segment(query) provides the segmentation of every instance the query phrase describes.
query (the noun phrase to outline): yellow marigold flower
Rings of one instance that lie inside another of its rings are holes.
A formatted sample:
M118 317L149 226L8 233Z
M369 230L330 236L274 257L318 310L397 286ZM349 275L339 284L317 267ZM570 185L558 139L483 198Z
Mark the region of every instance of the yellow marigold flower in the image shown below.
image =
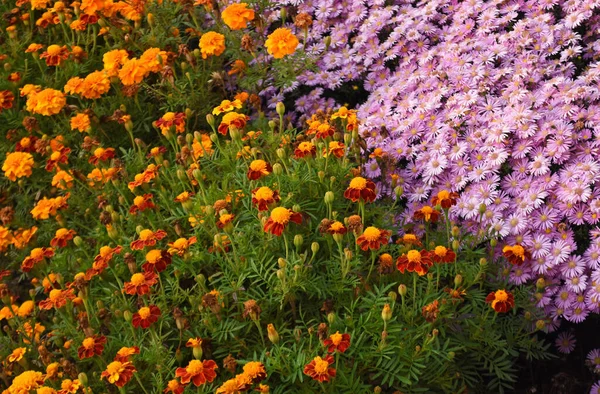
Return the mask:
M110 90L110 81L107 74L103 71L95 71L86 76L83 82L81 89L81 94L84 98L91 99L95 99L99 98Z
M193 154L196 159L204 156L204 154L211 155L213 152L212 146L213 144L211 138L206 134L201 134L201 142L194 138L192 145Z
M17 314L20 317L26 317L30 315L33 311L35 307L35 303L31 300L27 300L22 303L19 307Z
M32 155L26 152L11 152L13 153L8 153L5 161L2 167L6 177L14 182L18 178L25 177L29 177L32 173L32 168L34 164L34 160Z
M287 55L293 54L295 50L299 43L299 41L296 36L292 33L290 29L284 28L279 28L272 32L268 37L265 43L268 53L272 55L274 58L278 59L282 58Z
M32 9L33 10L39 9L43 9L47 8L47 3L48 5L49 0L32 0L30 1Z
M37 389L36 394L56 394L57 392L56 390L51 387L44 386Z
M141 83L148 72L145 63L141 60L136 58L132 58L134 59L127 60L123 65L121 69L118 73L118 77L124 85L129 86Z
M209 56L220 56L225 50L225 36L221 34L211 31L203 34L200 39L199 45L203 59L205 59Z
M167 59L167 52L162 50L158 48L149 48L140 56L140 60L144 65L148 72L158 72L162 70L165 63Z
M30 112L46 116L58 114L66 104L66 98L64 94L57 90L48 88L36 93L31 92L26 103L26 109Z
M106 52L103 56L104 69L109 77L117 76L119 72L119 68L129 59L127 51L123 50L111 50L113 51Z
M220 115L220 114L225 112L229 112L235 109L241 109L242 107L242 103L240 100L236 99L233 101L227 100L223 100L220 105L214 108L212 112L213 115Z
M25 53L31 53L36 52L43 48L43 45L41 44L33 43L28 46L28 47L25 51Z
M44 381L42 373L37 371L26 371L17 376L16 376L12 382L12 385L8 388L7 392L11 394L22 394L27 393L38 388L42 385Z
M23 97L28 96L32 93L36 93L40 91L42 86L30 84L25 84L20 90L20 96Z
M23 347L19 347L19 348L14 349L12 353L7 357L7 361L10 363L16 362L20 361L23 357L27 350L27 349Z
M71 130L77 130L80 132L85 132L89 131L90 125L90 120L88 115L84 113L79 113L77 114L71 118L70 122Z
M235 30L243 29L247 27L247 22L253 20L255 15L253 10L247 8L248 5L245 3L236 3L229 6L224 10L221 15L224 22L230 29Z

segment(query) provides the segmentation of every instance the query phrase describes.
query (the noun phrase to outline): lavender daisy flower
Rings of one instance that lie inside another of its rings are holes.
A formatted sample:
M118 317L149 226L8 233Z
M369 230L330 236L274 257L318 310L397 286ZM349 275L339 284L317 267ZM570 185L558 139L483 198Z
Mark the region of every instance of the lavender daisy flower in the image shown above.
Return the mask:
M555 345L558 351L564 354L568 354L572 352L576 345L576 340L572 333L565 332L560 333L555 341Z

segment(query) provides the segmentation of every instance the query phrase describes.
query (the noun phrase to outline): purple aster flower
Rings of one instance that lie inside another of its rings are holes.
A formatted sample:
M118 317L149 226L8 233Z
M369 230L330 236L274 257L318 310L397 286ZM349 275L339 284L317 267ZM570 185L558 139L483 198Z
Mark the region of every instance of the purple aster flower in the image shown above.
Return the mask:
M568 354L572 352L576 345L576 340L574 336L569 332L561 332L555 341L555 345L558 351L564 354Z

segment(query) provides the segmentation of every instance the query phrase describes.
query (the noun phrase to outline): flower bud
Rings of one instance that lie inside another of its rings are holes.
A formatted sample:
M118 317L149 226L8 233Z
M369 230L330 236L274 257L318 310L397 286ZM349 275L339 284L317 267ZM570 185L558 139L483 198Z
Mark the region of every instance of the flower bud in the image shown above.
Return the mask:
M396 186L394 190L395 195L398 199L402 197L404 190L402 186Z
M285 268L287 264L286 260L283 258L279 258L278 261L278 266L281 268Z
M195 346L192 348L192 352L195 359L200 360L201 360L203 354L202 347L200 346Z
M327 191L325 194L324 198L324 202L327 204L332 204L335 198L335 194L331 191Z
M280 163L277 163L273 164L273 174L278 175L276 176L282 175L283 171L283 168L281 164Z
M276 274L279 280L282 281L285 279L285 271L282 269L278 269L276 272Z
M491 247L496 247L498 242L496 239L491 239L490 242Z
M318 242L313 242L311 245L311 250L313 254L316 254L318 252L320 247Z
M545 321L540 319L541 320L537 320L535 325L537 330L542 330L544 329L546 325Z
M124 321L130 322L132 319L132 314L129 310L125 310L123 313L123 318L126 320Z
M278 158L282 160L286 158L286 153L285 149L281 148L278 148L276 151Z
M273 344L277 344L280 340L280 338L278 333L273 324L268 324L267 327L267 332L269 341L273 343Z
M404 284L400 284L398 288L398 292L402 297L406 296L407 292L407 286Z
M481 205L480 203L478 210L481 215L482 215L486 212L487 208L487 207L483 202Z
M480 266L486 266L487 264L487 259L485 258L481 258L479 261Z
M454 279L454 282L455 286L460 286L462 284L463 280L463 279L462 275L458 274L457 274Z
M353 257L353 253L351 249L345 248L344 250L344 254L346 261L350 261Z
M81 247L83 245L83 241L81 237L80 236L76 236L73 238L73 242L77 247Z
M331 36L327 36L324 41L325 45L325 50L326 52L329 48L331 44Z
M460 235L460 231L459 227L455 226L453 226L451 230L451 232L452 236L457 237Z
M330 325L332 325L334 324L336 320L336 316L335 312L329 312L327 315L327 319Z
M323 171L318 171L318 174L317 174L320 181L323 182L325 177L325 172Z
M207 114L206 116L206 120L209 125L214 129L215 127L215 119L213 115L211 114Z
M460 248L460 242L457 240L453 240L452 243L452 248L455 252L456 251Z
M282 7L280 10L280 15L282 23L283 21L284 23L287 16L287 11L286 7ZM284 105L282 103L278 103L276 104L280 104Z
M301 208L300 205L296 204L295 203L292 207L292 210L295 212L301 212Z
M298 234L296 235L295 236L293 242L295 247L298 249L302 246L304 240L302 235Z
M150 27L154 28L155 26L155 19L153 14L152 13L148 13L147 16L147 20Z
M285 112L285 106L282 102L278 102L276 105L276 112L281 116L283 116ZM283 8L282 9L283 11Z
M196 181L200 182L204 181L203 180L202 172L198 169L194 169L192 172L192 174Z
M386 322L392 319L392 311L389 304L386 303L383 308L381 315L383 320Z
M449 360L453 360L455 356L455 352L451 352L453 351L450 352L449 351L447 355Z
M531 313L528 311L526 311L524 315L525 320L529 320L527 321L531 320Z
M186 172L181 168L180 168L176 170L177 177L178 179L183 182L186 182L188 179Z
M545 279L543 278L539 278L536 282L536 288L542 290L540 289L544 289L546 285Z
M271 131L274 132L275 132L275 129L277 125L277 122L273 121L275 120L270 120L269 122L268 120L268 125Z
M78 374L78 379L81 383L82 385L87 386L88 384L88 378L86 374L87 373L82 372Z
M397 299L397 293L392 291L391 290L388 294L388 296L391 300L395 302Z

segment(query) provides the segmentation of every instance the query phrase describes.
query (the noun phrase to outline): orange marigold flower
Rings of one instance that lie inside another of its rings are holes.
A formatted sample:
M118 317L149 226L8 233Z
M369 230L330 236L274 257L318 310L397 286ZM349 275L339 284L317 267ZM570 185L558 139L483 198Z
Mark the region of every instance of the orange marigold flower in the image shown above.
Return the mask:
M293 54L299 44L299 41L289 28L278 28L268 36L265 45L269 54L271 54L274 58L279 59L283 58L284 56Z
M165 393L182 394L184 391L186 386L181 384L177 379L173 379L168 382L167 386L163 391L163 393Z
M322 342L327 347L327 351L330 353L338 352L343 353L349 348L350 344L350 335L346 333L340 334L338 330L336 333L331 335Z
M140 60L145 64L146 69L150 72L160 72L163 68L166 63L168 55L166 51L164 51L159 48L149 48L140 56Z
M65 85L63 89L67 94L81 94L83 87L84 79L83 79L79 77L74 77L70 79L69 79Z
M301 142L298 146L294 151L295 158L314 157L316 154L316 146L311 142L304 141L306 142Z
M16 144L15 151L22 152L26 152L31 153L36 151L36 143L38 140L38 138L34 136L30 137L24 137Z
M134 215L138 213L138 212L142 212L149 209L154 209L155 206L152 200L153 196L152 194L145 194L142 196L136 196L134 199L133 204L130 208L129 213Z
M18 309L17 314L19 317L25 317L30 316L34 309L35 309L35 305L34 301L30 300L26 300L28 301L25 301L20 305Z
M25 53L33 53L38 51L43 48L43 44L31 43L25 51Z
M156 127L160 129L163 136L167 136L172 126L175 129L176 133L183 133L185 130L185 114L181 112L176 113L172 112L167 112L159 119L155 123Z
M85 77L81 86L79 94L83 97L87 99L97 99L110 90L110 80L107 73L103 71L96 71L89 74Z
M7 178L14 182L18 178L31 176L32 172L33 165L35 164L33 157L30 153L24 152L10 152L12 153L7 153L6 158L2 167L3 172Z
M56 231L55 236L50 242L51 247L65 247L67 244L69 240L73 239L76 233L74 230L69 230L65 228L61 228Z
M59 113L66 104L66 98L62 92L49 88L36 92L31 92L28 96L26 107L27 111L45 116L51 116Z
M265 161L260 159L258 160L254 160L250 163L249 168L247 174L248 179L253 180L257 180L264 176L269 175L273 170L271 165Z
M162 146L158 147L153 147L147 155L146 157L150 158L153 157L161 157L161 155L162 155L167 152L167 151L166 147Z
M329 144L328 150L325 151L324 156L333 155L338 158L342 158L344 156L345 152L345 144L337 141L330 141Z
M249 117L245 115L234 112L229 112L224 115L218 128L218 132L222 134L222 135L226 135L229 130L233 127L241 130L245 127L246 123L249 119Z
M59 164L68 164L68 156L72 149L63 146L58 149L53 151L46 163L45 169L48 171L56 170L60 170Z
M104 53L103 58L104 69L109 77L117 76L120 68L129 58L128 54L126 50L118 49L117 49Z
M228 226L232 222L236 215L232 214L226 213L221 215L220 214L219 218L216 223L218 228L222 229Z
M440 262L447 263L455 262L456 256L455 252L443 246L436 246L434 250L429 254L433 262L440 263Z
M270 205L280 201L280 197L278 191L273 190L265 186L257 188L252 191L252 203L256 206L259 211L264 211L268 210Z
M133 373L137 372L137 371L131 362L126 362L114 361L108 365L106 370L101 373L101 378L106 378L110 383L114 384L118 387L122 387L130 381L133 376Z
M351 200L352 202L356 202L360 200L367 202L372 202L376 199L375 184L371 180L361 177L354 177L351 181L348 187L344 193L344 197Z
M523 248L519 243L514 245L508 245L504 246L502 250L503 254L512 265L519 265L523 264L527 260L531 260L531 253Z
M212 147L213 143L209 136L206 134L201 134L201 141L198 141L195 137L192 144L192 148L194 159L198 159L205 156L203 155L212 155L213 151Z
M123 363L125 362L129 362L132 355L141 353L139 347L135 346L131 347L122 347L117 353L114 359L115 361L119 361Z
M427 273L429 268L433 265L430 255L430 253L425 250L419 251L415 250L411 250L406 254L404 254L397 259L397 268L402 274L406 271L411 272L416 272L419 276L423 276Z
M442 208L447 209L456 204L456 200L458 199L459 195L454 192L450 192L446 190L441 190L437 195L432 198L432 205L437 206L435 205L440 205Z
M408 233L403 235L402 239L398 240L398 243L402 243L408 246L409 245L414 245L419 247L423 247L421 242L417 237L417 236L413 234Z
M186 343L186 347L194 348L198 348L201 347L203 340L202 342L202 338L196 337L194 338L189 338L187 342Z
M142 295L150 293L150 287L157 283L158 279L157 274L152 271L147 271L143 273L137 273L133 274L129 282L125 282L123 291L130 295Z
M486 303L490 303L492 308L499 313L503 313L507 312L515 306L513 293L508 292L503 289L493 292L489 293L486 299Z
M142 307L133 315L132 319L132 323L135 328L140 328L146 329L152 324L156 322L160 316L161 312L158 307L154 305L150 305L149 307Z
M172 260L171 255L165 250L154 249L149 251L146 255L146 262L142 265L142 269L146 272L156 272L160 273L166 269L168 265L170 265Z
M131 242L130 247L134 250L141 250L145 247L150 247L156 245L157 241L161 240L166 237L167 233L163 230L158 230L154 232L148 229L145 229L140 232L139 239Z
M334 235L339 234L337 235L342 235L347 233L347 229L344 225L344 224L338 221L335 221L329 225L326 231L330 234Z
M54 250L51 248L47 248L43 247L41 248L36 248L32 249L29 255L24 259L22 263L21 268L23 272L28 272L38 263L42 262L46 258L51 258L54 254Z
M58 391L57 394L76 394L82 386L81 382L77 379L73 380L70 379L66 379L61 382L61 390Z
M45 59L47 66L59 66L64 60L68 59L69 55L70 55L69 51L66 46L50 45L40 56L41 59Z
M280 236L287 225L290 221L299 224L302 222L302 217L300 213L295 212L290 209L282 207L277 207L272 210L270 216L266 222L263 228L264 232L270 233L277 236Z
M219 33L212 31L210 31L203 34L200 39L199 45L203 59L205 59L209 56L220 56L225 50L225 36Z
M236 99L234 101L226 100L222 100L221 104L213 109L212 114L216 116L221 114L222 113L233 111L235 109L241 109L242 107L242 103L240 100Z
M168 253L172 255L177 254L178 256L182 256L186 253L190 246L197 242L197 237L193 236L188 239L184 238L180 238L176 240L176 241L172 243L168 243L169 248Z
M125 61L122 67L118 72L118 76L121 81L125 86L129 86L141 83L145 77L149 73L144 62L137 58L133 58Z
M361 236L357 238L356 242L362 250L366 251L370 249L373 250L377 250L383 245L389 244L388 243L391 232L386 230L381 230L375 227L371 226L366 228Z
M335 368L330 368L330 365L334 363L334 359L331 355L327 355L324 359L318 356L313 359L310 363L306 365L303 373L320 382L328 382L330 378L335 378L336 372Z
M77 130L80 132L89 132L91 124L90 119L88 115L84 113L79 113L72 117L70 121L71 130Z
M428 304L423 307L422 308L422 315L428 323L429 322L434 322L437 318L439 311L439 304L438 300L434 300L433 302Z
M16 249L23 249L30 241L39 228L34 226L29 229L20 229L14 232L13 233L13 239L11 240Z
M5 90L1 91L0 92L0 113L1 113L3 109L8 109L12 108L14 100L14 95L11 91Z
M262 362L254 361L250 361L244 365L243 369L243 373L251 379L253 383L257 383L265 379L267 376L266 370L264 365Z
M197 387L206 383L211 383L216 377L216 373L215 371L218 367L216 363L212 360L206 360L202 361L198 360L191 360L186 368L176 368L176 377L180 378L182 384L186 385L192 381Z
M3 392L10 394L24 394L36 391L44 384L44 377L42 373L35 371L29 370L23 372L12 380L12 384Z
M148 183L156 177L158 173L159 166L153 164L149 164L145 170L141 173L136 175L133 181L128 183L128 188L132 191L137 187L145 183Z
M117 168L112 168L104 169L94 168L86 177L90 180L88 184L93 187L97 183L103 184L108 182L114 178L120 170Z
M49 294L48 299L40 301L38 305L40 309L44 310L48 310L54 308L59 309L66 305L68 300L74 300L75 296L72 289L65 290L57 289L52 289Z
M7 360L10 363L16 362L20 361L23 357L27 350L26 348L22 347L18 347L13 350L11 354L8 355Z
M41 200L39 200L35 207L30 211L34 219L47 219L51 216L56 215L58 210L68 207L67 201L70 195L68 192L64 197L60 196L55 198L49 199L45 197Z
M421 208L414 213L414 219L417 220L426 220L424 221L429 222L431 221L433 223L437 222L440 216L440 213L436 210L430 206L426 205Z
M230 29L235 30L243 29L247 27L247 23L253 20L255 15L253 10L246 8L249 6L245 3L235 3L230 5L222 11L221 16L224 22Z
M93 335L95 336L85 338L82 343L82 344L78 349L78 357L81 359L90 358L96 355L101 355L104 349L107 340L105 336L97 335Z

